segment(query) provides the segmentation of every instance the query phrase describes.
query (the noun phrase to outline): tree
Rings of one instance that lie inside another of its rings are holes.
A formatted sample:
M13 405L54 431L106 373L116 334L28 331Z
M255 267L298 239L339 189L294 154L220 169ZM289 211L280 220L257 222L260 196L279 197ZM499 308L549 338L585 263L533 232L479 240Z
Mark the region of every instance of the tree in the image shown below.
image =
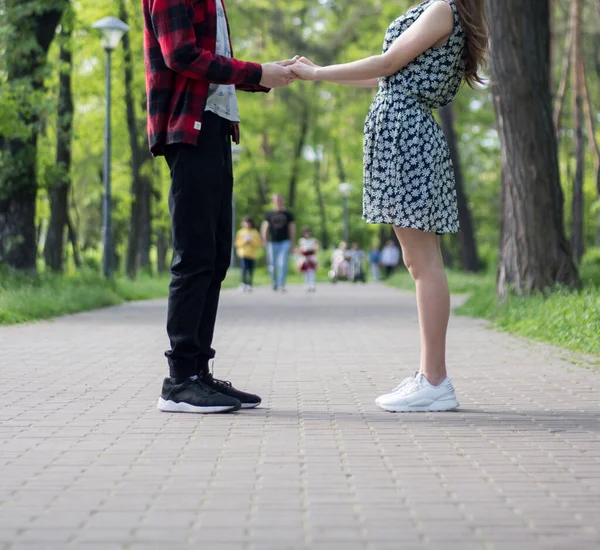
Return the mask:
M503 177L503 219L497 283L498 295L503 298L513 291L519 294L527 294L537 290L545 290L557 283L572 286L580 284L564 229L563 194L560 186L556 140L552 117L552 106L550 90L550 29L548 0L507 0L500 2L488 0L491 29L491 60L492 90L501 144Z
M584 194L583 190L585 158L584 119L584 111L583 107L584 95L584 74L581 25L582 19L582 0L571 0L572 10L571 20L573 41L571 66L572 74L574 124L576 169L573 184L572 222L571 244L575 259L578 263L584 255Z
M139 122L136 115L135 102L136 93L133 82L134 68L130 37L126 32L122 39L124 58L124 75L126 116L131 152L131 204L130 227L126 263L126 269L128 276L135 277L139 263L145 267L149 265L150 230L150 189L151 185L148 177L142 173L143 162L150 157L144 138L144 145L140 144ZM128 24L128 15L125 0L119 0L119 17Z
M3 169L0 173L0 262L19 269L35 271L37 250L35 219L35 214L38 180L36 163L40 116L43 106L44 76L48 49L55 36L55 31L68 0L56 0L50 3L39 0L6 0L3 27L7 84L18 91L15 95L17 112L27 128L26 135L14 135L8 130L0 134L0 152Z
M478 255L476 238L472 218L464 188L463 181L463 176L460 159L456 134L454 127L454 116L452 103L438 110L442 124L442 127L448 143L450 154L454 168L459 218L461 229L458 237L460 242L460 253L463 270L467 271L476 272L481 269L481 265Z
M65 229L69 224L68 199L71 186L71 174L73 118L72 69L73 71L72 44L71 40L73 24L73 12L69 8L64 14L58 39L60 43L59 64L59 86L56 159L56 165L52 175L53 179L49 187L49 195L51 210L50 220L44 250L44 256L47 268L59 272L63 271L64 257ZM76 242L74 242L74 258L78 261Z

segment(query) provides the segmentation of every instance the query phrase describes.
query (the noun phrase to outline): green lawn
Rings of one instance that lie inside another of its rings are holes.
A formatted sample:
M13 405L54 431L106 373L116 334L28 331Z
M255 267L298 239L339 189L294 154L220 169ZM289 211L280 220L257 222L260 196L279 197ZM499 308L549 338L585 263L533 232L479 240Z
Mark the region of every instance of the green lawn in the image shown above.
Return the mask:
M588 264L581 267L581 275L584 286L581 291L573 291L559 288L547 295L538 294L525 298L513 296L504 303L497 301L495 293L495 274L476 275L450 271L448 277L451 293L471 294L466 303L454 312L459 315L484 318L490 320L495 327L520 335L589 354L600 355L600 264ZM414 284L406 271L395 274L388 283L397 288L414 290Z
M0 325L20 323L49 318L118 304L128 301L162 298L168 296L169 273L158 276L140 275L135 281L119 275L112 281L107 281L95 271L85 270L69 275L58 275L43 273L34 277L0 269ZM234 288L240 285L239 269L231 269L224 283L224 288ZM254 281L257 286L269 284L270 279L267 270L263 267L257 270ZM302 283L302 276L291 268L288 279L290 284ZM319 274L318 280L325 280L327 275Z

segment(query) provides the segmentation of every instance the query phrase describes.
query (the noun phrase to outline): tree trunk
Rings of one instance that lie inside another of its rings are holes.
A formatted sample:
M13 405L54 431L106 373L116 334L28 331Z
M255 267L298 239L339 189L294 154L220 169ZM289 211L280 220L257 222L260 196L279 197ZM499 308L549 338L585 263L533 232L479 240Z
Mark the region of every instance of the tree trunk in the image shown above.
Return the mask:
M572 27L570 26L566 35L563 55L563 59L560 78L556 100L554 108L554 123L558 137L560 130L560 125L564 103L568 82L569 73L573 48L573 36Z
M319 210L320 224L320 240L323 249L329 249L329 236L328 232L325 201L321 187L322 169L322 152L318 150L319 145L314 144L317 155L314 165L314 180L315 188Z
M571 244L575 260L579 264L584 252L584 197L583 192L585 157L585 142L583 128L584 124L583 103L584 94L583 89L583 60L581 22L582 0L572 0L573 48L571 66L572 71L573 95L574 128L575 136L575 153L576 161L575 178L573 182L572 227Z
M140 226L138 251L139 249L139 265L141 269L146 270L151 269L150 252L152 241L152 227L151 204L152 187L150 179L145 176L141 176L140 180L142 186L140 194L139 222Z
M73 258L75 266L79 269L82 265L81 258L79 253L79 249L77 233L74 225L69 214L67 212L67 221L68 237L72 247Z
M266 173L263 171L258 177L258 190L261 204L263 207L269 203L269 182ZM268 164L272 158L272 149L269 142L269 137L267 132L263 132L262 135L261 148L264 159Z
M166 230L161 228L157 234L157 268L159 273L163 273L167 271L167 266L166 259L169 247L169 242Z
M56 152L57 180L50 186L49 193L51 212L48 232L44 249L44 256L47 268L53 271L62 272L64 267L64 257L65 230L68 220L68 200L71 183L72 138L73 118L72 73L73 68L72 51L72 10L68 8L62 19L61 32L58 39L60 43L59 66L60 73L59 80L59 93L57 115L58 119L57 128L57 147Z
M66 5L66 0L58 0L43 8L37 0L6 0L3 19L19 30L19 38L6 41L4 53L8 82L15 85L19 92L17 97L19 114L30 130L28 138L11 135L0 136L2 147L1 156L8 155L12 162L5 163L0 174L0 262L18 269L35 271L37 251L35 220L36 199L38 186L37 173L37 145L41 105L40 97L44 86L44 69L46 65L48 49L55 35L55 31Z
M550 38L548 2L537 0L506 0L499 2L488 0L491 28L491 69L493 85L492 91L497 117L501 145L504 193L503 228L497 282L497 290L500 297L505 298L512 292L525 295L537 290L545 290L558 283L571 286L580 285L569 245L564 233L563 196L560 185L556 140L552 115L552 103L549 85L549 42Z
M300 128L293 159L292 172L290 179L288 197L288 203L291 210L295 207L297 186L301 163L303 156L304 148L309 128L309 110L307 105L303 105L301 113Z
M126 258L126 271L128 276L132 278L136 276L139 262L140 227L140 206L142 202L143 185L141 173L142 155L138 141L137 121L135 110L135 95L133 89L133 64L130 40L127 32L122 39L124 59L124 76L126 117L131 154L131 201L130 228L128 238L128 246ZM119 16L126 24L128 21L128 14L124 0L119 0Z
M467 199L464 191L463 176L461 167L460 158L454 125L454 117L452 104L438 110L442 124L442 127L448 143L450 154L454 168L455 178L455 184L457 196L459 219L461 227L461 231L458 236L460 244L460 252L462 267L464 271L476 272L481 269L481 265L478 255L476 239L472 218Z

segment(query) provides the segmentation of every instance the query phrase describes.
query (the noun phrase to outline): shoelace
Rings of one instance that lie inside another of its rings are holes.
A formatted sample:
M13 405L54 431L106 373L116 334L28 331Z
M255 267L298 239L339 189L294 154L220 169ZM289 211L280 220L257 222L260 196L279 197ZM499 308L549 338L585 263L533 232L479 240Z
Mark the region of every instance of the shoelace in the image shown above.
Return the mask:
M212 365L211 368L211 372L205 374L204 378L203 379L209 383L213 384L219 386L217 385L228 387L232 387L232 383L230 381L217 379L214 376L212 372Z
M416 371L414 376L405 378L405 379L393 389L391 393L394 393L399 391L409 384L415 381L418 375L418 371Z

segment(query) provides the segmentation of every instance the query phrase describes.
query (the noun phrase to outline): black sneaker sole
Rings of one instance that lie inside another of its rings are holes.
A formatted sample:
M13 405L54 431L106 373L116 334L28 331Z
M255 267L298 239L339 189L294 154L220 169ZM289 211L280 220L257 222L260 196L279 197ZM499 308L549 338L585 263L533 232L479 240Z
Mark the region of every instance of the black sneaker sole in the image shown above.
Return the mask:
M241 404L231 405L196 406L183 402L176 403L178 402L164 400L161 396L159 398L157 406L158 410L165 412L193 413L200 414L206 414L225 413L239 410L242 406Z

